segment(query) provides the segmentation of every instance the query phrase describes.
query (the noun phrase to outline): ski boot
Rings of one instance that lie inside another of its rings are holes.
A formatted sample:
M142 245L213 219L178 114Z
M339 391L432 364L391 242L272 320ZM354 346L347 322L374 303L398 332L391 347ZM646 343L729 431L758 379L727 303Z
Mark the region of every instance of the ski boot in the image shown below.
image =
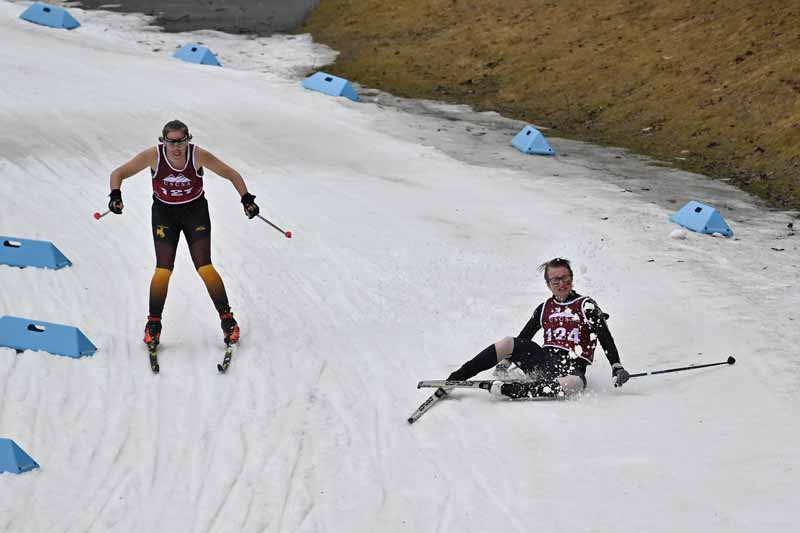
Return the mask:
M238 325L229 307L221 312L220 313L221 327L223 331L225 344L234 344L238 342L240 335L240 331Z
M145 328L144 337L144 343L150 345L158 345L160 341L160 335L162 327L161 321L161 317L152 316L148 316L148 320Z
M497 380L491 383L489 390L491 394L497 397L508 397L513 399L528 398L562 398L566 395L561 389L560 383L556 380L545 380L526 382L506 382Z

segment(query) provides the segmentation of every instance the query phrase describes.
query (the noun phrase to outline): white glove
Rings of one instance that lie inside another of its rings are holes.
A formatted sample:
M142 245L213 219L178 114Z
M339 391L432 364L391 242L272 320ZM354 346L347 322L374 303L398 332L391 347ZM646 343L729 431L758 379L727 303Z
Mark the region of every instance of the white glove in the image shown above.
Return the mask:
M490 389L490 394L498 398L505 397L502 393L502 385L505 383L502 381L494 381L491 386Z
M494 377L499 378L507 378L511 364L510 359L504 359L498 363L495 367L494 372Z

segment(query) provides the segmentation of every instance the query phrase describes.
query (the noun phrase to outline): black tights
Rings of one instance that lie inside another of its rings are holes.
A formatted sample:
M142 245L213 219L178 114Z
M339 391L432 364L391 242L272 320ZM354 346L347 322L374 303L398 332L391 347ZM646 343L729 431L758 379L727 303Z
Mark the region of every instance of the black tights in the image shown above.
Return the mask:
M169 205L154 198L151 211L152 215L152 228L156 257L156 267L172 270L181 233L185 236L195 268L211 264L211 224L207 201L204 195L187 204Z
M567 351L555 348L543 348L535 342L528 339L514 338L514 347L509 359L527 374L537 373L547 380L551 380L563 375L577 375L583 378L587 364L583 359L570 357ZM465 380L493 367L497 364L497 352L494 343L486 348L451 374L448 379L455 380Z
M200 239L190 242L187 235L188 246L192 261L196 269L206 265L211 264L211 242L210 238ZM155 241L156 265L157 268L164 268L168 270L173 270L177 250L178 242L170 242L162 240Z
M150 315L160 317L166 300L171 272L174 267L174 263L181 234L185 236L194 266L203 280L214 304L219 312L230 312L228 300L223 281L211 263L211 225L207 200L203 196L187 204L169 205L154 198L152 208L152 228L156 259L156 269L150 287Z

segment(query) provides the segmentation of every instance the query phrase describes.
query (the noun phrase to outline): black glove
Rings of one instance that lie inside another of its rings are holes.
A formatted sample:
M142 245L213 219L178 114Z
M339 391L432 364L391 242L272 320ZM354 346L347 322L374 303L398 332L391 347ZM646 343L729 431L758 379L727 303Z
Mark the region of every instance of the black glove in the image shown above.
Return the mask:
M115 214L122 214L124 206L121 195L121 189L112 189L109 195L110 199L108 205L109 210Z
M258 205L254 201L256 197L248 192L241 196L241 202L244 207L245 214L251 219L258 215L260 212Z
M619 363L614 363L612 366L612 379L615 387L620 387L626 383L630 379L630 375L628 371Z

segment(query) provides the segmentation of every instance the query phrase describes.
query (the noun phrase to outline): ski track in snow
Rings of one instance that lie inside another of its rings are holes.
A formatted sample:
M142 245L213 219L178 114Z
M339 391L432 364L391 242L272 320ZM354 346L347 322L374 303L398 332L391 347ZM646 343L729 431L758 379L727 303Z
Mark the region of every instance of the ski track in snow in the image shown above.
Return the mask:
M148 27L144 17L75 10L84 26L70 33L25 24L16 18L26 3L0 2L0 200L0 228L5 235L52 240L74 263L60 271L0 266L1 313L78 325L99 348L96 356L79 360L0 348L0 436L13 438L43 466L22 476L0 475L0 531L129 532L514 531L790 531L800 517L792 502L798 491L796 348L800 277L795 261L799 238L786 234L787 213L759 211L739 194L727 191L735 240L690 233L682 240L670 238L669 208L621 189L608 162L617 151L570 144L571 158L526 158L506 145L482 145L453 122L439 146L425 137L438 120L371 103L358 104L302 90L295 77L306 67L327 62L334 54L301 35L258 39L207 32L165 35ZM212 259L223 278L243 334L227 375L215 372L225 348L212 304L181 242L165 308L159 375L151 375L142 338L153 259L150 225L150 184L143 174L124 182L125 215L90 218L107 203L109 171L154 141L161 123L184 116L200 143L242 172L266 216L295 235L290 241L259 221L247 221L231 185L210 174L205 182L212 220ZM502 402L479 391L454 391L411 427L404 419L430 392L414 388L418 380L444 376L493 341L517 333L547 293L535 265L557 255L574 260L577 291L592 295L606 312L626 367L632 372L737 358L735 366L634 379L620 391L611 387L609 366L598 349L586 394L564 402ZM172 61L166 52L193 38L215 49L226 68L209 68ZM472 138L469 157L451 157L465 138Z

